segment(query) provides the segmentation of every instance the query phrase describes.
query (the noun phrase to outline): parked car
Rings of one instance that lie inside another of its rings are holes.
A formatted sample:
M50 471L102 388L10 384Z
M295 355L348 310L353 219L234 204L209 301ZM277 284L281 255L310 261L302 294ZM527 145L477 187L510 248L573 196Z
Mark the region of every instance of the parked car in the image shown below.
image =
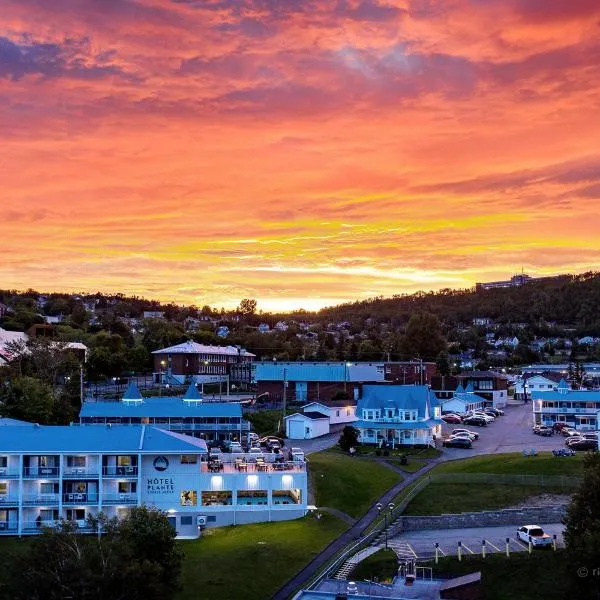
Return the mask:
M579 432L571 427L564 427L566 428L562 428L561 432L563 436L567 437L577 435L579 435Z
M470 439L465 438L461 437L451 437L443 440L443 447L449 447L464 448L468 449L472 447L472 443Z
M305 457L304 451L300 448L296 447L292 447L290 451L290 460L293 460L304 461Z
M461 433L466 433L470 435L475 440L479 439L479 433L466 429L462 429L460 428L458 429L453 429L451 433L451 435L455 435Z
M259 438L258 434L254 432L250 432L247 436L248 443L251 444L259 440Z
M229 445L229 451L232 453L242 453L243 451L242 445L238 442L233 441Z
M568 448L574 450L579 451L598 450L598 443L596 440L592 440L583 438L582 439L573 441L574 442L569 443Z
M495 410L490 408L487 408L483 410L483 414L485 414L494 418L500 416Z
M261 455L263 454L263 450L261 447L257 446L254 446L249 449L248 454L256 456Z
M502 416L505 414L503 410L494 407L490 407L485 410L487 410L491 411L495 416Z
M449 424L460 424L462 421L461 417L455 414L448 414L446 415L442 415L441 419L445 422Z
M533 433L538 435L547 437L553 435L553 430L550 426L540 425L542 426L537 426L533 428Z
M566 422L555 422L553 425L553 429L558 432L562 431L562 429L569 427Z
M591 431L589 432L585 432L583 435L583 437L587 439L598 440L598 433L596 432Z
M473 416L480 417L484 418L488 423L493 422L496 418L492 416L481 411L475 411L474 413L473 411Z
M585 439L584 437L580 435L575 435L577 436L570 436L566 438L565 443L566 446L570 446L571 444L575 442L584 441Z
M526 543L531 542L532 546L537 547L549 547L552 543L552 537L544 532L542 528L538 525L526 525L519 528L516 535L517 539Z
M487 426L488 423L484 418L476 416L472 416L465 419L464 418L463 424L467 425L474 426L482 427Z

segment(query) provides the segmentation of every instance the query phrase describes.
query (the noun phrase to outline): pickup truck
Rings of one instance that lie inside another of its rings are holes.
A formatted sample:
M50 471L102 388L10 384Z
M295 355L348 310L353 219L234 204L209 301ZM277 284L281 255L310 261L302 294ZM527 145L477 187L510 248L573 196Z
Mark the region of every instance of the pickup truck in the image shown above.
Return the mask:
M552 536L545 533L539 525L526 525L521 527L517 531L517 540L527 543L531 542L533 547L546 547L552 545Z

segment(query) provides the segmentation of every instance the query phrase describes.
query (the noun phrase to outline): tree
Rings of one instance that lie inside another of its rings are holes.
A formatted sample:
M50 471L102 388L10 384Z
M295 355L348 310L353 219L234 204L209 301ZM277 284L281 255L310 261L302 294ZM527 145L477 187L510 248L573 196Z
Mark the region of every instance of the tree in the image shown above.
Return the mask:
M49 424L54 421L55 401L52 391L49 385L33 377L21 376L23 377L13 377L0 386L0 415L41 424Z
M429 313L416 313L411 316L407 326L406 332L400 343L400 349L406 359L417 357L427 360L434 360L442 352L446 350L446 341L442 334L441 323L436 315Z
M64 521L57 527L48 529L32 540L27 552L17 557L4 585L0 590L0 598L15 600L63 600L67 598L82 600L171 600L179 590L183 555L175 540L175 531L164 512L143 507L132 508L130 516L121 521L106 518L102 513L97 518L91 517L88 524L93 528L102 527L103 536L86 536L78 531L76 524Z
M251 316L256 313L257 305L257 301L254 299L250 299L246 298L241 300L237 310L238 313L243 316Z
M578 490L573 496L567 511L564 536L566 547L566 578L570 581L571 587L569 596L575 598L600 598L600 579L594 571L600 564L600 455L596 453L587 455L584 460L584 475L582 484Z
M341 433L338 443L341 449L347 452L350 448L355 447L358 445L359 430L352 426L345 426Z

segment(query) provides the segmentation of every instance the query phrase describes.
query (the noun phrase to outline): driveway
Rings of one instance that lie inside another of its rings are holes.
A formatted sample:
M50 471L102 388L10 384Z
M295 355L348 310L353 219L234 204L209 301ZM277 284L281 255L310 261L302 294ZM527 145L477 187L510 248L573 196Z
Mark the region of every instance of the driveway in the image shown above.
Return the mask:
M468 450L456 448L450 448L444 449L444 459L465 458L477 455L516 452L533 449L537 451L549 451L555 448L564 447L564 437L558 433L550 437L544 437L533 434L532 429L532 405L529 401L527 404L511 404L504 409L505 415L497 418L486 427L464 426L467 428L480 434L480 439L474 442L472 449ZM444 424L442 428L443 436L449 435L452 430L463 426Z
M422 559L435 557L435 543L439 543L440 556L457 555L458 542L461 542L463 555L476 554L482 554L482 540L486 539L486 553L504 553L506 549L506 538L509 538L509 546L510 552L522 552L528 550L527 544L516 540L516 534L517 526L501 526L499 527L491 527L456 529L422 530L403 533L393 537L388 542L388 546L394 549L400 554ZM550 535L557 535L557 547L564 547L563 535L564 526L559 523L542 526L543 530Z
M344 425L336 425L331 427L332 431L328 434L314 439L303 440L287 439L286 438L285 443L286 448L297 447L302 449L306 455L327 449L335 445L339 439L341 431Z

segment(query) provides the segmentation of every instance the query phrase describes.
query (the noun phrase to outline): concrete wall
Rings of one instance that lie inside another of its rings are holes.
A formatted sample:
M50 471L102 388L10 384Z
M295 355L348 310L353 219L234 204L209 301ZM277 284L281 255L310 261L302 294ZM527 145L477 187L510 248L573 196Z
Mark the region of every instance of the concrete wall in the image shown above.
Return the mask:
M454 529L511 525L515 526L532 523L543 524L561 522L566 513L566 505L549 507L534 507L522 509L512 509L443 515L437 516L404 516L395 521L392 530L395 533L406 531L440 529Z

